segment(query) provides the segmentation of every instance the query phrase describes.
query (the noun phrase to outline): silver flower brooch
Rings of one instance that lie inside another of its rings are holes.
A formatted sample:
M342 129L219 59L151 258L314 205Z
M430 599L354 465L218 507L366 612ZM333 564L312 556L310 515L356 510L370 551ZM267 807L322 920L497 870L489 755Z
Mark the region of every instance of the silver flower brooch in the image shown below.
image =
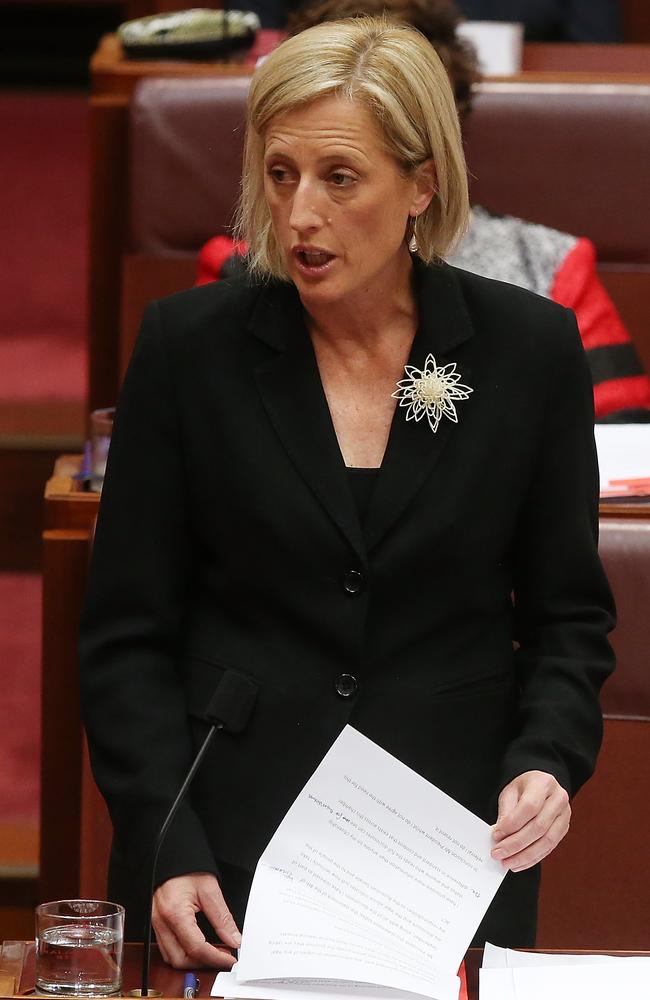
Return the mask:
M443 415L455 423L459 422L454 401L467 399L472 392L472 388L459 382L461 375L456 370L456 363L451 363L439 368L433 355L429 353L422 371L410 365L405 365L405 371L408 377L397 382L398 390L391 395L398 400L401 407L407 407L406 420L419 421L426 415L431 431L436 434Z

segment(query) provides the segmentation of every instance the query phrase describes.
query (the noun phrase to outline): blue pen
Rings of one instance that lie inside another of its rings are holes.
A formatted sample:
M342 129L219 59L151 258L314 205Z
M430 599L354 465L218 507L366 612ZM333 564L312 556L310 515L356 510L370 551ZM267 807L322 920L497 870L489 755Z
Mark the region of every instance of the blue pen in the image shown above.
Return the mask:
M183 997L188 998L195 998L201 984L194 973L187 973L184 975L183 992Z

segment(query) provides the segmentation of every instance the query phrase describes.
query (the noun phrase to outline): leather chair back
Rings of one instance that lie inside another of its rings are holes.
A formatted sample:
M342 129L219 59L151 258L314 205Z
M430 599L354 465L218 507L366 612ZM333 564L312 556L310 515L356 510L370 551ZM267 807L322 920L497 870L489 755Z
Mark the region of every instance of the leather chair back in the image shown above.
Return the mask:
M597 246L601 273L626 321L646 368L650 371L650 330L646 321L650 300L650 214L641 210L647 198L647 165L650 161L650 84L539 84L486 82L480 85L465 131L473 199L496 213L508 213L592 239ZM140 82L132 101L128 253L124 264L122 364L128 361L144 303L150 299L193 283L195 253L210 236L228 232L238 195L248 77L218 79L151 79Z

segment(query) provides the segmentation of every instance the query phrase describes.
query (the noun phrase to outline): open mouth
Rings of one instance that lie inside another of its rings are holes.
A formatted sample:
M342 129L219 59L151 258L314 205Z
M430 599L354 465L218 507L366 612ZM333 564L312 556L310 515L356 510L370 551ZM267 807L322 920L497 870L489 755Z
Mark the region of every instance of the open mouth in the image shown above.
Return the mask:
M307 272L316 273L324 271L335 258L334 255L322 250L316 250L296 249L294 252L295 257L301 269Z

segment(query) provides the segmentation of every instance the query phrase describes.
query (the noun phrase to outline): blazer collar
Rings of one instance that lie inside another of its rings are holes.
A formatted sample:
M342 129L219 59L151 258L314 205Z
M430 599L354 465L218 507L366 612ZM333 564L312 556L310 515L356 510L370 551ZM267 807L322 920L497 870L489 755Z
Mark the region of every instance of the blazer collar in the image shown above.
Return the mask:
M431 472L457 426L445 419L433 435L426 420L406 423L404 409L397 406L391 426L388 443L363 532L361 528L305 322L302 306L294 284L272 282L261 291L250 321L250 331L277 352L255 367L254 374L267 414L294 465L365 564L368 550L377 544L398 519ZM419 320L408 363L421 369L429 352L440 365L455 360L454 351L474 333L458 277L453 268L443 263L427 266L414 257L414 284ZM464 383L469 373L466 365L457 364Z

